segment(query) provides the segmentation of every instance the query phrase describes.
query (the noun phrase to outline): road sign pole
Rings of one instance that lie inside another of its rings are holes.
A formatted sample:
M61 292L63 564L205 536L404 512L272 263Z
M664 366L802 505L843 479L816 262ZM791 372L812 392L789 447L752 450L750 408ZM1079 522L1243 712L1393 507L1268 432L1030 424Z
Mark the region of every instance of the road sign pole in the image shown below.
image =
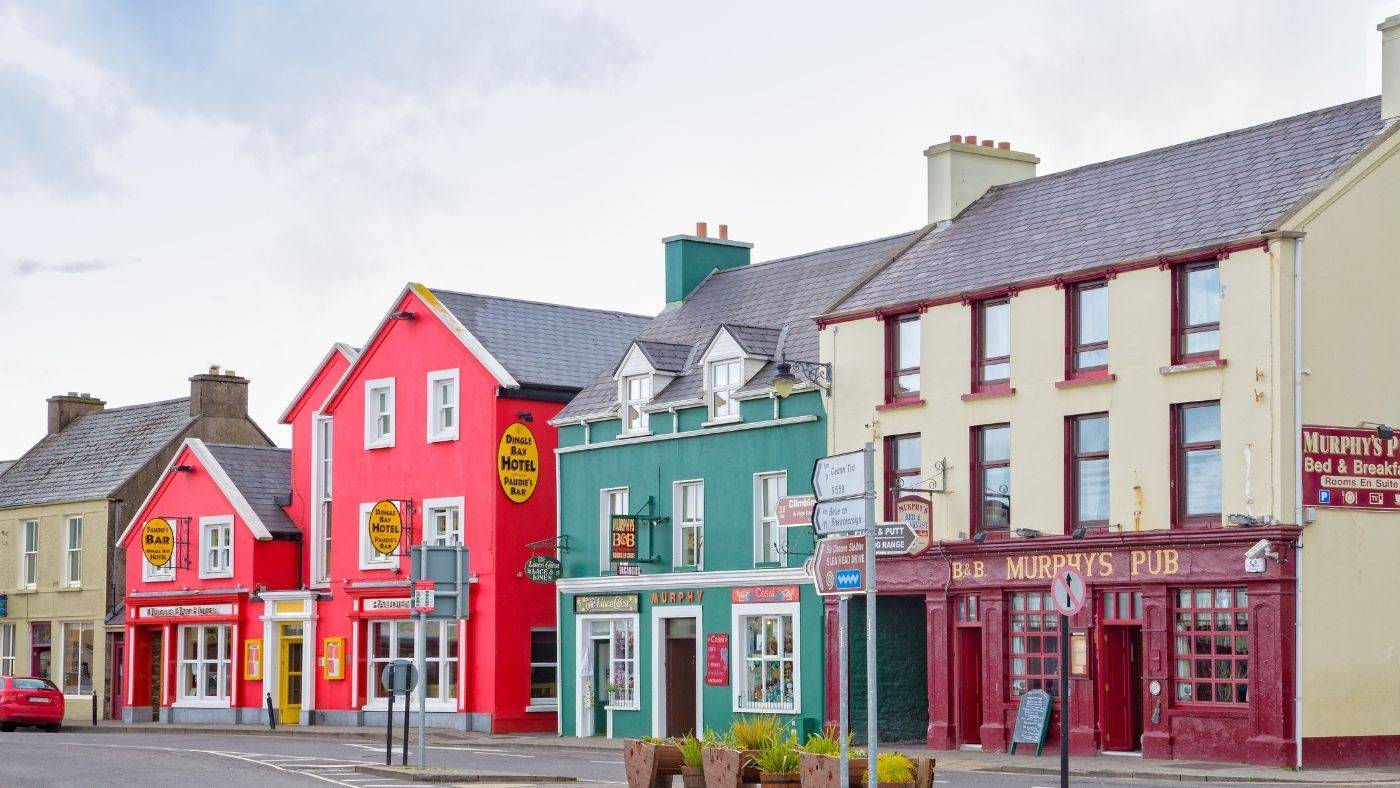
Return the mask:
M423 685L420 689L418 707L418 727L419 737L417 759L419 768L425 768L426 691L427 687L426 676L426 631L427 621L424 613L419 612L417 616L418 620L415 632L415 658L417 666ZM439 649L447 649L447 643L440 640ZM439 676L440 683L447 680L447 676ZM407 739L407 731L404 738Z
M839 652L838 673L839 690L840 788L850 788L849 777L849 640L848 614L850 594L843 594L838 597L838 648Z
M393 722L394 692L391 688L387 693L387 697L388 704L386 718L386 741L385 766L392 766L393 744L393 735L392 730Z
M868 788L878 788L878 723L877 719L878 701L876 626L876 613L877 587L874 531L875 517L875 493L874 444L868 441L864 448L865 492L865 516L868 526L866 541L866 667L867 689L868 767Z
M1059 683L1061 704L1060 759L1060 788L1069 788L1069 747L1070 719L1068 651L1069 647L1069 617L1061 613L1059 638L1060 670Z

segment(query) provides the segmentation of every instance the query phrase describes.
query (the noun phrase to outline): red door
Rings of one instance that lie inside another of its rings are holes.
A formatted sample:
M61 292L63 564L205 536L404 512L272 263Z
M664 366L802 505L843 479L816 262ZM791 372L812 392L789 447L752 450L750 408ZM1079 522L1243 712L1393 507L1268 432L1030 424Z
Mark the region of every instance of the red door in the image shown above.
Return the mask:
M109 719L120 720L124 706L125 681L124 668L124 640L119 636L112 640L112 655L109 661L109 671L110 675L107 687L107 691L111 699Z
M1138 636L1139 628L1124 626L1106 626L1100 628L1099 702L1102 737L1102 749L1110 751L1139 751L1142 731L1141 680L1141 665L1139 657Z
M982 682L981 627L958 627L957 632L957 681L958 739L960 744L981 744L980 727L982 723Z

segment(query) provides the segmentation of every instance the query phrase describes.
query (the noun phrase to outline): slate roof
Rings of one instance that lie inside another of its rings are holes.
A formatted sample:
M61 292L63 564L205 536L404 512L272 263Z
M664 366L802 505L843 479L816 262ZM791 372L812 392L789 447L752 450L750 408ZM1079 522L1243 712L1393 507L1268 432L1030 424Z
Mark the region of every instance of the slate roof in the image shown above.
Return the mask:
M69 501L107 499L161 449L177 437L193 422L188 397L166 401L106 409L79 417L58 434L46 436L0 477L0 508Z
M1255 236L1270 229L1298 202L1306 199L1382 131L1378 98L1370 98L1194 141L992 188L942 230L930 233L827 313L841 314L950 296Z
M724 324L721 328L727 331L747 354L772 358L776 351L779 339L782 333L781 328L777 328Z
M8 468L14 464L14 461L0 461L0 474L3 474Z
M664 343L688 349L684 372L652 399L658 405L700 399L704 386L695 364L722 324L753 329L746 335L756 348L775 341L785 325L784 351L787 359L816 361L818 357L817 330L811 317L826 304L854 284L862 275L908 243L914 233L907 233L711 273L684 301L668 306L641 330L637 342ZM617 388L613 378L616 364L595 367L596 378L557 415L556 420L606 417L618 413ZM769 386L775 365L769 362L744 388L752 390Z
M271 533L295 534L300 530L285 512L279 502L290 498L291 450L272 447L235 445L210 443L205 445L260 519Z
M659 371L677 373L684 369L692 350L689 345L649 341L637 341L636 344L652 367Z
M609 364L625 351L649 318L640 315L432 289L433 294L522 386L544 386L580 389L588 385L600 368Z

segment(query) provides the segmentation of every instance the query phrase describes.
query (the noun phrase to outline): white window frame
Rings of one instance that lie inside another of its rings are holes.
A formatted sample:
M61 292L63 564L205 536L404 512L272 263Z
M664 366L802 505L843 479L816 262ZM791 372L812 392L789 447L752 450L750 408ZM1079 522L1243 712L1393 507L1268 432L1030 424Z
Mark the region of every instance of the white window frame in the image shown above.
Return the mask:
M330 581L330 561L333 533L329 523L333 512L333 457L334 437L333 418L317 412L312 415L312 472L311 486L313 499L312 514L312 585L328 585Z
M160 567L155 567L142 555L141 559L142 567L142 582L170 582L175 581L178 545L172 547L171 557L165 565Z
M650 434L649 415L642 407L650 401L653 394L654 379L652 375L643 373L621 377L620 385L620 398L622 406L622 434L627 435L641 435ZM645 384L640 398L634 399L631 394L630 385L634 380ZM635 426L631 423L632 409L635 408L638 418Z
M559 694L561 686L559 666L559 629L552 627L532 627L530 631L531 638L530 647L532 651L532 658L530 664L531 673L536 668L548 667L553 669L555 677L554 685L556 694L552 699L531 697L526 711L554 711L559 707ZM547 662L537 662L533 660L533 640L535 632L553 632L555 637L555 647L552 652L551 660Z
M367 531L368 518L377 502L360 503L360 510L358 523L359 541L359 548L358 565L360 570L389 570L398 566L399 556L390 555L386 556L381 554L374 550L369 541Z
M50 672L58 677L55 683L67 698L90 698L97 679L98 661L95 636L97 628L93 621L54 621L52 626L58 629L57 659L50 662ZM81 673L79 674L77 692L69 693L66 681L66 663L69 650L68 626L78 626L78 651L81 655L83 641L86 639L91 647L92 659L89 665L89 692L82 692Z
M705 373L705 390L710 422L736 421L740 419L740 406L734 395L745 383L745 363L743 358L714 359L707 363ZM718 368L731 365L735 368L735 375L724 387L716 386L715 375ZM716 408L716 395L722 392L726 393L726 411L722 413Z
M638 651L640 635L640 614L612 614L604 615L578 616L579 633L583 646L591 651L596 640L607 639L610 643L619 637L619 631L630 630L632 634L631 645L631 656L615 660L611 644L609 648L609 676L615 675L611 666L617 664L630 665L632 679L630 696L624 695L620 702L615 702L614 693L608 693L608 697L595 699L596 703L604 703L609 710L639 710L641 691L640 685L641 677ZM592 623L608 621L609 633L607 638L592 637ZM602 666L594 665L595 674Z
M745 713L769 713L785 715L801 714L802 700L801 665L801 621L800 602L786 603L738 604L732 605L731 653L733 685L735 689L733 711ZM747 619L761 616L789 616L791 620L793 639L791 657L779 657L786 662L789 658L793 666L793 702L791 707L749 706L746 700L749 688L748 657L746 634Z
M231 668L232 624L196 624L178 626L175 681L177 699L174 705L184 707L208 707L225 708L230 706L231 689L234 679ZM220 655L210 660L203 653L205 629L218 629ZM203 695L204 679L210 668L216 671L218 694L210 696ZM187 639L192 631L197 632L198 644L195 659L189 659L185 656ZM196 695L185 695L186 668L194 670L196 681Z
M199 519L199 578L231 578L234 573L234 551L232 543L234 532L234 519L232 515L205 516ZM219 552L226 555L225 567L216 567L215 562L211 560L211 545L210 534L220 532L225 542L218 547Z
M704 567L704 526L705 520L704 479L677 480L673 485L673 499L672 504L673 524L673 568L692 568L696 571L702 571ZM690 487L698 487L699 491L697 498L699 513L699 518L687 520L684 508L684 491ZM683 563L683 547L685 543L686 534L691 531L698 532L698 544L695 564Z
M607 574L612 570L611 549L611 515L616 514L630 514L630 487L622 487L604 488L600 490L600 541L599 574ZM618 512L613 511L613 504L615 494L620 494L622 511Z
M82 515L69 515L64 518L64 542L63 583L65 587L80 588L82 584L82 550L84 519Z
M440 498L424 499L422 503L423 516L422 537L422 544L427 545L439 544L450 545L455 543L465 544L465 497L446 497ZM440 541L441 536L436 519L438 513L447 513L456 511L456 542L450 540Z
M21 521L19 580L20 589L37 589L38 560L39 550L39 522L36 518Z
M460 432L460 369L452 369L432 371L427 373L427 416L425 420L427 432L427 441L431 443L458 440ZM450 410L452 423L450 427L439 427L443 410ZM438 395L444 383L451 383L451 396L447 401Z
M366 630L366 655L367 677L365 710L382 710L387 707L387 699L379 679L383 666L394 659L404 658L416 661L416 653L401 654L398 650L399 639L395 636L390 639L390 652L388 657L374 657L376 628L386 624L397 630L398 625L408 624L413 633L412 643L416 644L417 627L424 625L436 628L439 641L438 657L424 660L439 663L439 696L426 698L426 709L431 712L456 712L459 686L462 680L460 650L464 639L458 620L430 620L425 622L415 619L390 618L369 620ZM449 652L444 647L449 626L456 630L456 647ZM415 709L420 694L426 686L426 677L421 677L410 699ZM441 680L450 664L456 666L451 682ZM427 646L429 629L424 634L424 642Z
M777 501L787 495L787 471L777 471L775 472L763 472L754 474L753 499L754 555L755 566L762 564L783 564L785 556L783 548L786 538L786 530L779 524L777 516ZM771 480L777 480L777 495L773 502L774 508L772 516L765 514L763 497L765 482ZM772 559L768 560L765 528L771 529L772 537L776 545Z
M0 623L0 676L15 676L16 654L16 625L12 623Z
M389 448L395 446L397 420L396 415L396 379L391 377L364 381L365 449ZM382 412L375 410L373 406L376 392L382 389L388 389L388 409ZM389 425L387 432L380 432L379 427L380 416L388 415Z

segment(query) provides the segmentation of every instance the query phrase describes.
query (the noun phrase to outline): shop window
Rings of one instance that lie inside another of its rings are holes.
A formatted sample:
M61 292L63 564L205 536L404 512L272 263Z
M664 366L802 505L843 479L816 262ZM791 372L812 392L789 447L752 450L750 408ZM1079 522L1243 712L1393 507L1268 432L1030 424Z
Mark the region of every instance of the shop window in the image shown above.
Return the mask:
M12 623L0 624L0 675L7 676L15 675L16 665L16 626Z
M796 711L797 693L797 646L793 615L784 613L764 613L738 616L738 636L743 639L743 664L737 706L741 710L791 712Z
M1222 496L1220 428L1221 418L1219 402L1201 402L1174 406L1173 431L1174 452L1173 481L1176 488L1174 499L1174 521L1177 526L1219 525L1221 517Z
M427 375L428 402L427 437L428 442L436 442L457 440L459 435L458 413L459 409L459 369L431 371Z
M72 587L80 587L82 581L81 566L82 562L83 520L82 516L71 516L67 518L65 532L64 579L65 585Z
M709 365L710 420L735 419L739 417L739 404L735 397L736 392L743 384L743 361L737 359L713 362Z
M622 381L624 417L624 431L628 433L637 433L646 432L649 427L649 414L642 409L651 397L651 389L652 379L650 375L627 376Z
M1010 656L1008 668L1011 697L1016 698L1032 690L1044 690L1053 698L1057 698L1059 689L1059 613L1055 611L1049 592L1011 593L1009 618L1010 632Z
M1083 526L1107 526L1109 519L1109 419L1106 413L1068 417L1067 424L1069 449L1066 493L1069 498L1070 530Z
M975 489L972 498L972 528L974 533L1008 530L1010 526L1011 496L1010 428L1008 424L978 426L972 429L973 475Z
M885 477L887 486L884 497L884 510L886 519L894 519L896 502L904 490L918 489L922 475L921 468L921 434L916 433L903 435L890 436L885 439L884 453Z
M1219 588L1215 589L1179 589L1175 592L1174 629L1174 677L1176 701L1224 704L1245 704L1249 701L1248 682L1250 667L1250 626L1247 591L1242 588Z
M316 460L315 469L315 492L318 504L315 514L314 532L318 537L313 547L315 564L314 575L316 583L330 583L330 562L332 542L332 531L331 527L332 505L333 422L331 418L318 415L313 418Z
M181 701L227 703L229 699L230 639L230 627L226 625L180 626L179 669L179 696Z
M23 522L23 541L20 571L20 585L24 588L35 588L37 584L37 567L39 543L38 520L28 520Z
M782 561L783 553L781 541L785 539L785 531L779 526L777 516L779 499L786 495L787 479L786 471L776 473L762 474L755 476L754 507L755 564L777 564Z
M535 707L556 707L558 702L557 630L552 629L532 629L530 644L530 706Z
M1109 360L1108 341L1108 290L1106 280L1098 280L1070 286L1067 291L1068 316L1067 327L1067 363L1066 378L1090 377L1106 372Z
M410 699L417 701L420 692L426 691L428 704L455 706L458 680L458 621L424 621L425 675ZM366 677L367 699L372 701L385 698L380 676L389 663L396 659L417 660L414 646L415 620L396 619L369 622L369 669Z
M365 384L365 449L391 447L395 445L395 423L396 419L395 378L369 380Z
M231 517L209 517L200 519L200 577L231 577L233 573L232 564L232 536L233 522Z
M886 402L895 402L918 399L920 393L921 313L916 312L886 318Z
M703 569L704 521L704 481L676 483L675 489L674 510L676 514L674 565L679 568Z
M612 516L629 515L629 488L616 488L600 490L600 544L599 567L600 574L606 574L611 571L612 563L611 553L612 539Z
M617 709L638 709L636 642L637 617L629 617L602 619L587 619L591 641L604 641L608 643L606 660L595 666L591 665L594 649L590 648L586 651L584 659L589 663L582 675L586 676L592 673L588 668L604 671L601 677L606 693L608 706Z
M1009 384L1011 355L1010 328L1010 299L1003 298L978 302L973 305L974 320L973 333L973 357L974 361L973 392L999 388Z
M1173 304L1173 363L1185 363L1219 357L1220 344L1220 325L1221 289L1218 261L1176 267L1173 271L1175 297Z
M425 527L423 537L424 545L451 546L463 543L462 511L464 504L464 498L445 498L441 499L428 499L423 502Z
M1140 591L1110 591L1103 592L1101 599L1101 623L1130 624L1139 624L1143 622L1143 597Z

